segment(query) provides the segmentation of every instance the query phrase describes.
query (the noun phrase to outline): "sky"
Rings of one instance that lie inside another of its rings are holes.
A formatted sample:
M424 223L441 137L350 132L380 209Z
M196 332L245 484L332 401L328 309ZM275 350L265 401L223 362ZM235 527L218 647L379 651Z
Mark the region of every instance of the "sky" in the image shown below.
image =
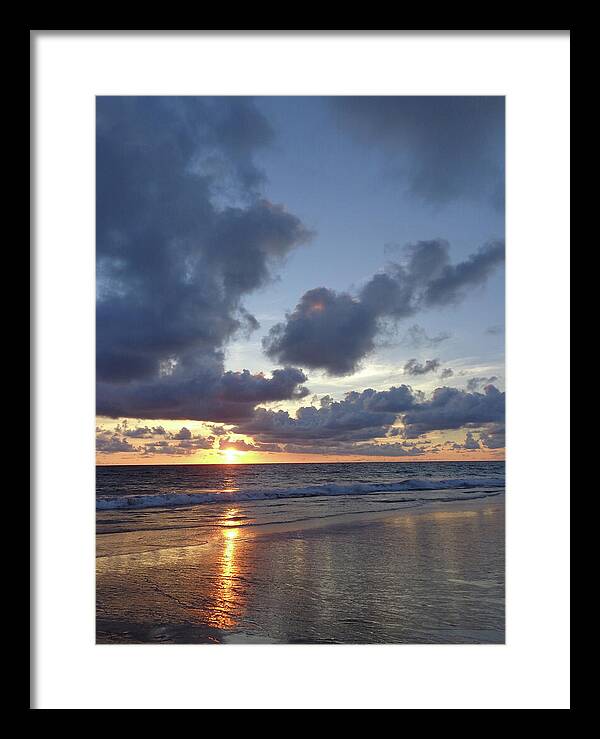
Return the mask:
M96 130L97 368L97 464L243 463L248 462L488 460L504 459L504 97L98 97Z

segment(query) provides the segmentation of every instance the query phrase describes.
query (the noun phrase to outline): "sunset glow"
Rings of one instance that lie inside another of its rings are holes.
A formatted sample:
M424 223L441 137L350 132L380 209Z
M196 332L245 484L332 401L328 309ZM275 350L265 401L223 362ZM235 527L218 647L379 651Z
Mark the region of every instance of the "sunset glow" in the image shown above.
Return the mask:
M221 453L228 464L232 464L241 462L245 453L231 449L227 449L221 452Z

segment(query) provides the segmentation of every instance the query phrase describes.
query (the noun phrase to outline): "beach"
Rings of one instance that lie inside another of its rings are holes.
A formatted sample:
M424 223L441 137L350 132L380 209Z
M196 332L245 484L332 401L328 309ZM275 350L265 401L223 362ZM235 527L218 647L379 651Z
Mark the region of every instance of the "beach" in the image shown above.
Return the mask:
M504 489L482 486L446 491L400 492L387 491L358 495L330 495L171 507L97 511L97 643L389 643L504 644Z

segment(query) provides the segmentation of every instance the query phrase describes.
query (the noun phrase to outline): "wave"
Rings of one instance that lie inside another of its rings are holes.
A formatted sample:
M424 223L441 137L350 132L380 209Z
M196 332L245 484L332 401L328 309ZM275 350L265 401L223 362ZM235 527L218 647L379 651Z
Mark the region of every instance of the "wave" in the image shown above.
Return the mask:
M364 495L389 492L400 493L407 491L439 491L455 489L490 488L503 488L505 484L504 478L473 478L438 480L408 479L392 483L323 484L304 487L247 490L225 493L166 493L150 495L136 495L101 497L96 500L96 510L135 509L190 506L214 503L236 503L247 501L275 500L289 498L305 498L348 495Z

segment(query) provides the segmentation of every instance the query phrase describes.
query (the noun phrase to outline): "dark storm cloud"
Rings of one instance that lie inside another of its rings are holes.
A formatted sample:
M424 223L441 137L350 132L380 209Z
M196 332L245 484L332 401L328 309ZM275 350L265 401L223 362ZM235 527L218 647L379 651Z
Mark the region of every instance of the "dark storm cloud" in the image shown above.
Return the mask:
M238 332L250 332L258 327L257 319L244 308L243 298L272 279L272 267L312 236L295 215L259 197L265 174L254 163L255 154L270 143L273 137L269 124L249 99L242 98L101 97L97 99L97 410L98 414L150 417L235 419L249 414L253 400L296 398L299 392L291 369L269 379L252 375L236 380L223 372L223 346ZM247 393L241 405L231 394L236 382Z
M225 372L222 378L220 395L226 401L256 404L287 399L305 397L309 391L305 388L297 387L308 379L302 371L292 367L272 370L272 378L266 378L261 374L253 375L247 370L240 372Z
M493 423L500 423L504 421L505 407L505 393L501 392L493 385L487 385L483 393L470 393L462 390L446 387L436 388L430 400L420 403L407 411L403 418L405 438L415 438L431 431L437 431L457 429L467 426L480 426Z
M308 389L300 386L307 378L302 372L294 368L275 370L271 379L261 374L255 375L248 373L224 372L218 363L210 367L197 366L193 375L185 376L176 373L158 378L152 381L123 384L98 383L97 398L98 414L111 417L132 416L138 418L150 418L208 420L234 423L251 416L255 406L260 403L304 398L308 393Z
M384 170L391 179L404 183L407 190L415 196L435 206L462 199L487 202L499 210L504 204L504 97L416 96L367 97L332 97L337 124L346 128L359 140L381 153Z
M275 325L263 340L263 346L268 356L282 362L324 370L331 375L345 375L354 372L360 363L375 348L375 338L386 322L402 320L428 308L457 304L472 290L484 284L492 272L504 259L504 241L488 242L464 261L454 265L450 263L449 244L441 239L410 244L403 249L403 260L388 264L385 272L374 275L362 288L356 296L322 287L310 290L304 294L293 312L287 314L285 321Z
M409 359L404 366L404 373L414 376L424 375L432 372L436 372L440 368L440 363L439 359L426 360L424 363L419 363L416 358Z

